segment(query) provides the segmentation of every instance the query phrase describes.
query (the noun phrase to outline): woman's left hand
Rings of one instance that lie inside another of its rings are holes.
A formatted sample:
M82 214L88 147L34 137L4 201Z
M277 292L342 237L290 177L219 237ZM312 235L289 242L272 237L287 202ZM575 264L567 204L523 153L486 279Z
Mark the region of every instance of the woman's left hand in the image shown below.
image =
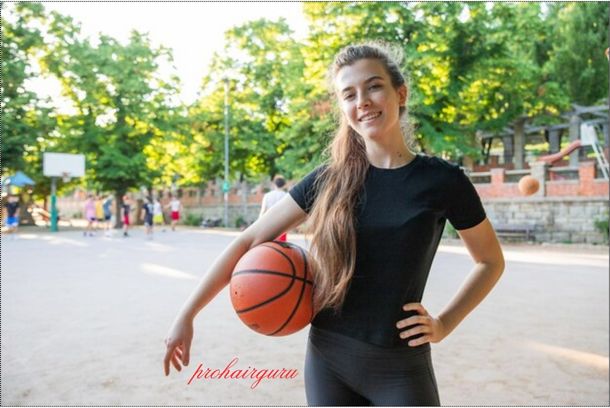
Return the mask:
M410 303L403 306L404 311L414 310L419 314L399 321L396 326L399 330L408 327L410 329L400 332L400 338L405 339L420 334L424 336L409 341L408 345L412 347L418 346L429 342L438 343L446 336L444 327L441 320L430 315L424 307L419 303Z

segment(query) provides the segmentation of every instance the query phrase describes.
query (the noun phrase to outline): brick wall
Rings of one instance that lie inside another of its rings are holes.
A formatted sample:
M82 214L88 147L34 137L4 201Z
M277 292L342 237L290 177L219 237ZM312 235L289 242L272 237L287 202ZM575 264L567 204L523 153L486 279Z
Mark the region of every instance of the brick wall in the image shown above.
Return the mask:
M608 197L610 193L608 180L596 178L596 163L592 161L580 163L578 169L578 179L574 180L557 180L549 181L550 176L548 167L542 163L532 166L531 172L532 176L538 179L541 187L535 195L537 197ZM508 172L502 168L496 168L489 170L491 183L477 183L475 179L474 185L482 199L503 198L514 198L522 196L518 188L518 182L508 182L507 179ZM476 175L476 172L470 175Z

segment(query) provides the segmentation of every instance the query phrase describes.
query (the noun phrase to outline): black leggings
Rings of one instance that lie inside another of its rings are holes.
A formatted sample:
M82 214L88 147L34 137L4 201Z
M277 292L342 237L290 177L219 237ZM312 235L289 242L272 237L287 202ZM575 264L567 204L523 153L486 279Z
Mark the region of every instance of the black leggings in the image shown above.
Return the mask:
M428 344L413 348L406 346L398 348L386 348L366 343L343 335L312 327L310 329L305 361L305 384L307 401L309 406L334 406L338 405L351 406L381 405L402 406L440 406L437 386L432 365L430 348Z

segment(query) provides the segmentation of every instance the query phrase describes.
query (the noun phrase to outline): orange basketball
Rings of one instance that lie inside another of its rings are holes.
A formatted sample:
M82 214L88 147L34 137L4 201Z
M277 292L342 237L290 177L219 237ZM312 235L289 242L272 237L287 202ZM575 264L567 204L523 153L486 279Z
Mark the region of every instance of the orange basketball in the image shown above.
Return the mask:
M294 244L287 242L271 241L259 245L251 249L239 260L234 269L230 283L230 295L233 306L239 318L254 331L271 336L282 336L294 333L308 325L313 317L313 282L312 269L305 250Z
M526 175L519 180L518 187L520 192L524 195L528 196L533 194L537 192L539 188L539 181L530 175Z

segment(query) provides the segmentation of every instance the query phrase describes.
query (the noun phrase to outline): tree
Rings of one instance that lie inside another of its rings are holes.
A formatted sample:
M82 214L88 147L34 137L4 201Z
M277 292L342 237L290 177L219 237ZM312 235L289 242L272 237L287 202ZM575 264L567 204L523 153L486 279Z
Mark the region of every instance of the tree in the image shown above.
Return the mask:
M230 171L234 174L239 173L242 179L258 179L265 174L272 175L288 169L280 163L280 158L289 149L289 145L282 135L291 125L288 106L293 102L289 96L294 94L302 75L302 60L297 43L292 38L292 32L283 18L276 22L260 19L233 28L226 33L225 55L216 55L211 67L211 74L203 81L209 90L193 110L198 118L197 122L206 124L199 127L205 134L208 140L206 155L210 164L208 178L219 176L223 173L222 162L224 158L224 77L228 78L230 89Z
M583 105L590 105L602 102L608 97L608 64L604 52L608 45L610 2L598 2L574 3L554 3L549 5L550 9L549 13L551 22L550 31L553 40L546 72L565 87L572 102Z
M14 5L10 10L11 20L2 18L2 70L1 74L2 84L1 108L2 112L2 136L1 153L3 174L20 170L28 174L36 183L34 190L35 195L46 195L49 190L48 181L42 176L42 150L43 142L56 126L53 108L49 106L49 101L42 99L28 88L28 82L36 76L36 68L32 63L44 46L42 34L38 27L46 22L42 4L21 2ZM6 4L2 3L1 7L5 8Z
M131 188L145 186L150 188L155 180L161 176L161 169L148 166L156 164L147 155L150 147L164 138L171 128L167 123L175 114L167 111L178 104L174 101L178 85L177 78L163 79L158 72L160 60L165 58L171 61L171 52L163 47L152 48L147 37L135 31L131 35L127 44L123 45L111 37L101 35L98 46L93 46L88 39L80 38L78 29L70 19L53 12L50 32L57 39L51 43L43 60L45 68L59 79L63 87L63 92L73 103L77 113L65 118L60 128L65 141L64 148L86 154L88 187L98 190L115 192L119 206L124 193Z

